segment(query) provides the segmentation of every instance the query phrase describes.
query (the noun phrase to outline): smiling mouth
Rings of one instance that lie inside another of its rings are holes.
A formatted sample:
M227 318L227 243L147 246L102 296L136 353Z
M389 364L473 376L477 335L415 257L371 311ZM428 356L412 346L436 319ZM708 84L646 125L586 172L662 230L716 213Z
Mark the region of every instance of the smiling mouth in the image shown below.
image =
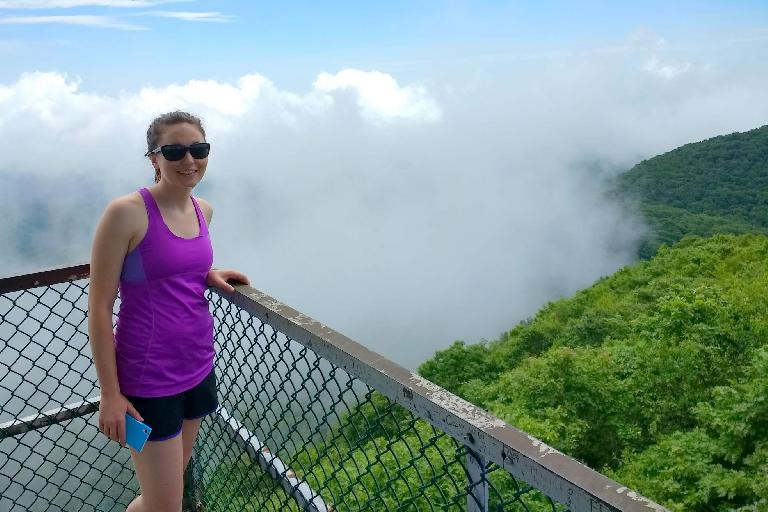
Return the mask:
M192 171L179 171L179 174L185 175L187 176L195 174L198 171L194 170Z

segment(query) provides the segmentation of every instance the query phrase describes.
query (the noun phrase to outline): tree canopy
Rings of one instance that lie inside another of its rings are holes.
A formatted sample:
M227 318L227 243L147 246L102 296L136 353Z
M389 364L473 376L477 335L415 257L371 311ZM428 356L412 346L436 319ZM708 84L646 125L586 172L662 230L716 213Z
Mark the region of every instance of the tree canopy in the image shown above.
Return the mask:
M490 411L514 425L672 509L681 511L764 510L768 505L768 291L768 237L757 235L720 235L707 239L689 237L673 248L662 247L654 258L624 269L569 298L547 304L532 320L522 323L493 342L470 345L458 341L420 366L420 374Z

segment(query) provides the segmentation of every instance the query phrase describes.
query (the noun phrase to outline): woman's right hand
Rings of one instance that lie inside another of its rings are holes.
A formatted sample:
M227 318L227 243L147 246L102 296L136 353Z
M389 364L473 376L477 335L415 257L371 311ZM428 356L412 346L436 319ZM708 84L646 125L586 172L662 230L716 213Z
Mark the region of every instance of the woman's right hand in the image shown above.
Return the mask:
M126 433L125 430L125 416L126 412L138 420L143 422L143 418L125 396L120 393L113 395L102 395L100 400L99 415L99 430L112 440L119 442L121 446L125 446Z

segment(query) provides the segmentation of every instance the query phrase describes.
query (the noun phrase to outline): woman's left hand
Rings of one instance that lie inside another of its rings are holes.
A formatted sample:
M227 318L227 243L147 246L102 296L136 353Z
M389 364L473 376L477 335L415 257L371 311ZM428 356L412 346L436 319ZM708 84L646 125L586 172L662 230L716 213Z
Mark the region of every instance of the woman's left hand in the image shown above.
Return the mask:
M250 283L247 277L242 273L235 270L229 270L211 269L207 275L206 282L208 286L213 286L228 292L234 292L234 287L227 282L227 280L239 281L235 284L244 284L249 285Z

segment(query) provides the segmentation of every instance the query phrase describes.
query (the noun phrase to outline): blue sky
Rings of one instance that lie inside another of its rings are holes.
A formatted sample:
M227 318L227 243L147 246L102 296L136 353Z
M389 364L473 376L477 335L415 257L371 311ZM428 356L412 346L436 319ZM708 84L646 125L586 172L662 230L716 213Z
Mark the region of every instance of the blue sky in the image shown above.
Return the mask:
M648 1L644 2L588 1L497 2L481 1L416 1L359 2L197 0L165 2L118 0L0 0L0 83L13 82L22 72L34 70L56 71L82 77L84 90L106 92L199 79L233 80L247 73L262 73L285 88L302 90L317 73L350 67L396 73L404 79L429 79L437 69L474 68L485 59L514 60L561 52L609 49L626 43L628 35L643 29L665 39L668 51L699 60L717 52L744 53L765 57L768 43L768 4L764 1ZM730 43L738 38L754 40L734 47ZM74 5L55 8L50 5Z

